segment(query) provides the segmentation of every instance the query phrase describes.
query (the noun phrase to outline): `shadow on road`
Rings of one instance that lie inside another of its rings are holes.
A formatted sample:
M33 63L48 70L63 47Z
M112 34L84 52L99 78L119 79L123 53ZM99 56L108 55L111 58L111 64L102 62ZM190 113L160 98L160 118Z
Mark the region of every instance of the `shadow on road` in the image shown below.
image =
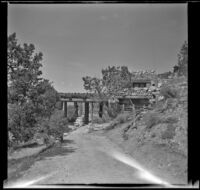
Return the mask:
M65 145L71 144L75 144L76 143L72 140L64 139L62 144Z
M61 156L70 154L74 152L76 148L70 147L71 144L75 144L73 140L64 140L62 144L57 144L41 153L38 155L27 156L27 157L16 159L12 159L8 161L8 171L10 171L8 175L8 178L5 183L7 183L10 181L15 181L20 178L23 174L24 171L29 169L36 161L39 161L47 159L51 157L57 156Z
M58 156L64 156L69 154L75 152L76 148L70 146L70 144L75 144L73 140L67 140L65 139L62 144L56 144L52 147L43 152L39 155L37 160L41 160L48 159L49 157L53 158L51 157Z

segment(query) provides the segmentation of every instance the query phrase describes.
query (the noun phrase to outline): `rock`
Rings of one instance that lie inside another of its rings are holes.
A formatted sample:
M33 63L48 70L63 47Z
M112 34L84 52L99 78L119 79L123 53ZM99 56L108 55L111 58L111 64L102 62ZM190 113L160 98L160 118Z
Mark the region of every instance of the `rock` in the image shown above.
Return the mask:
M158 96L158 101L160 101L164 99L164 96Z

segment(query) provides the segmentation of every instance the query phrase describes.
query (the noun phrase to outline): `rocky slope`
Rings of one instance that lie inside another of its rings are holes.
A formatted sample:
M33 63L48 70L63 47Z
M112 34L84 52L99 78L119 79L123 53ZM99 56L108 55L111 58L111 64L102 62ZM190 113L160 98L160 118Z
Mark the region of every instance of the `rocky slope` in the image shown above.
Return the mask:
M114 128L114 129L107 131L104 134L122 147L128 153L138 160L148 168L153 170L167 180L174 184L187 183L187 113L187 79L183 77L181 78L176 78L168 80L162 80L162 85L160 95L162 95L166 98L157 102L151 110L146 112L141 113L141 117L137 120L135 125L129 122Z

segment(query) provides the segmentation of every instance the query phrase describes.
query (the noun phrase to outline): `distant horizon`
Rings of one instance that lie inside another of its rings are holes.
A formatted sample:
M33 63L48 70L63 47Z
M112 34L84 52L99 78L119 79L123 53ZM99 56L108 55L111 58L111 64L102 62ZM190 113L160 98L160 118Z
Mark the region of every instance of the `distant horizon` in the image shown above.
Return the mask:
M59 92L85 92L82 77L88 76L100 78L101 74L101 70L111 66L127 66L130 71L155 70L157 74L173 71L173 67L178 63L178 54L184 42L188 41L187 36L187 4L95 4L66 4L62 5L56 4L52 5L48 4L33 5L27 4L9 4L8 9L8 35L15 32L19 43L23 46L23 43L34 44L36 54L40 51L43 53L42 68L42 76L52 82L55 89Z

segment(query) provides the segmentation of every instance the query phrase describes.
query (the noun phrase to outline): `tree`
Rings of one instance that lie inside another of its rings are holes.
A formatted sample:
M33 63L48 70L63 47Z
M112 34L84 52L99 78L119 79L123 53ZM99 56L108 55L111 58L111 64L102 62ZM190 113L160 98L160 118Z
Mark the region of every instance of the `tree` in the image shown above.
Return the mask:
M179 55L179 59L178 64L180 69L180 73L187 76L188 62L188 43L185 41L180 51Z
M126 88L130 87L131 83L131 74L126 66L118 67L113 66L111 67L109 66L108 68L104 69L102 69L102 79L99 79L95 77L91 77L87 76L82 78L84 82L84 87L87 91L99 94L99 96L101 96L106 93L112 95L116 94L118 92L124 88Z
M126 66L118 67L114 67L116 66L111 67L109 66L108 68L104 69L102 69L103 83L104 86L106 87L107 91L110 95L114 95L116 94L123 89L126 88L130 87L131 83L131 74Z
M103 87L102 80L95 77L91 77L87 76L82 78L84 82L84 86L85 90L89 91L90 92L96 93L100 95L103 93Z
M180 76L182 75L187 76L188 68L188 45L187 41L185 41L181 48L179 53L178 54L178 75Z
M58 94L52 85L49 81L41 77L42 73L40 69L42 66L41 62L42 60L42 52L34 53L35 49L33 44L29 44L24 43L23 46L17 43L16 34L14 33L8 37L8 53L7 57L8 61L8 100L9 104L8 117L8 129L13 135L16 141L27 141L32 138L36 130L38 122L43 118L50 118L55 108L56 103L59 99Z
M59 100L59 96L57 92L49 81L45 79L46 80L41 81L36 87L36 96L31 96L31 98L36 108L36 113L41 117L45 117L50 118L56 107L56 104ZM33 92L32 95L34 94Z
M122 89L123 91L123 88L127 88L130 87L131 83L131 74L126 66L118 67L114 67L116 66L111 67L109 66L108 68L104 69L102 69L102 79L99 79L95 77L88 77L90 76L83 77L84 84L84 88L88 91L90 92L97 93L100 99L103 99L104 96L112 96L112 98L115 98ZM103 103L101 102L99 106L99 117L102 117ZM111 109L114 109L115 112L119 112L119 110L117 106L115 106ZM109 107L107 111L111 113L112 112Z
M21 106L17 104L11 104L9 105L8 114L8 131L11 132L14 138L14 142L19 143L25 141L25 142L32 138L34 134L36 129L35 126L37 122L35 115L33 104L30 102L26 104L25 104L22 106Z
M41 60L42 62L42 56L43 56L41 52L34 54L34 52L35 48L33 44L29 44L24 43L22 48L21 45L17 43L16 34L17 33L14 33L8 37L8 50L7 55L8 65L8 80L9 102L13 103L17 102L21 104L25 103L29 97L28 98L29 91L30 91L43 79L39 77L42 73L43 72L39 69L42 67Z

